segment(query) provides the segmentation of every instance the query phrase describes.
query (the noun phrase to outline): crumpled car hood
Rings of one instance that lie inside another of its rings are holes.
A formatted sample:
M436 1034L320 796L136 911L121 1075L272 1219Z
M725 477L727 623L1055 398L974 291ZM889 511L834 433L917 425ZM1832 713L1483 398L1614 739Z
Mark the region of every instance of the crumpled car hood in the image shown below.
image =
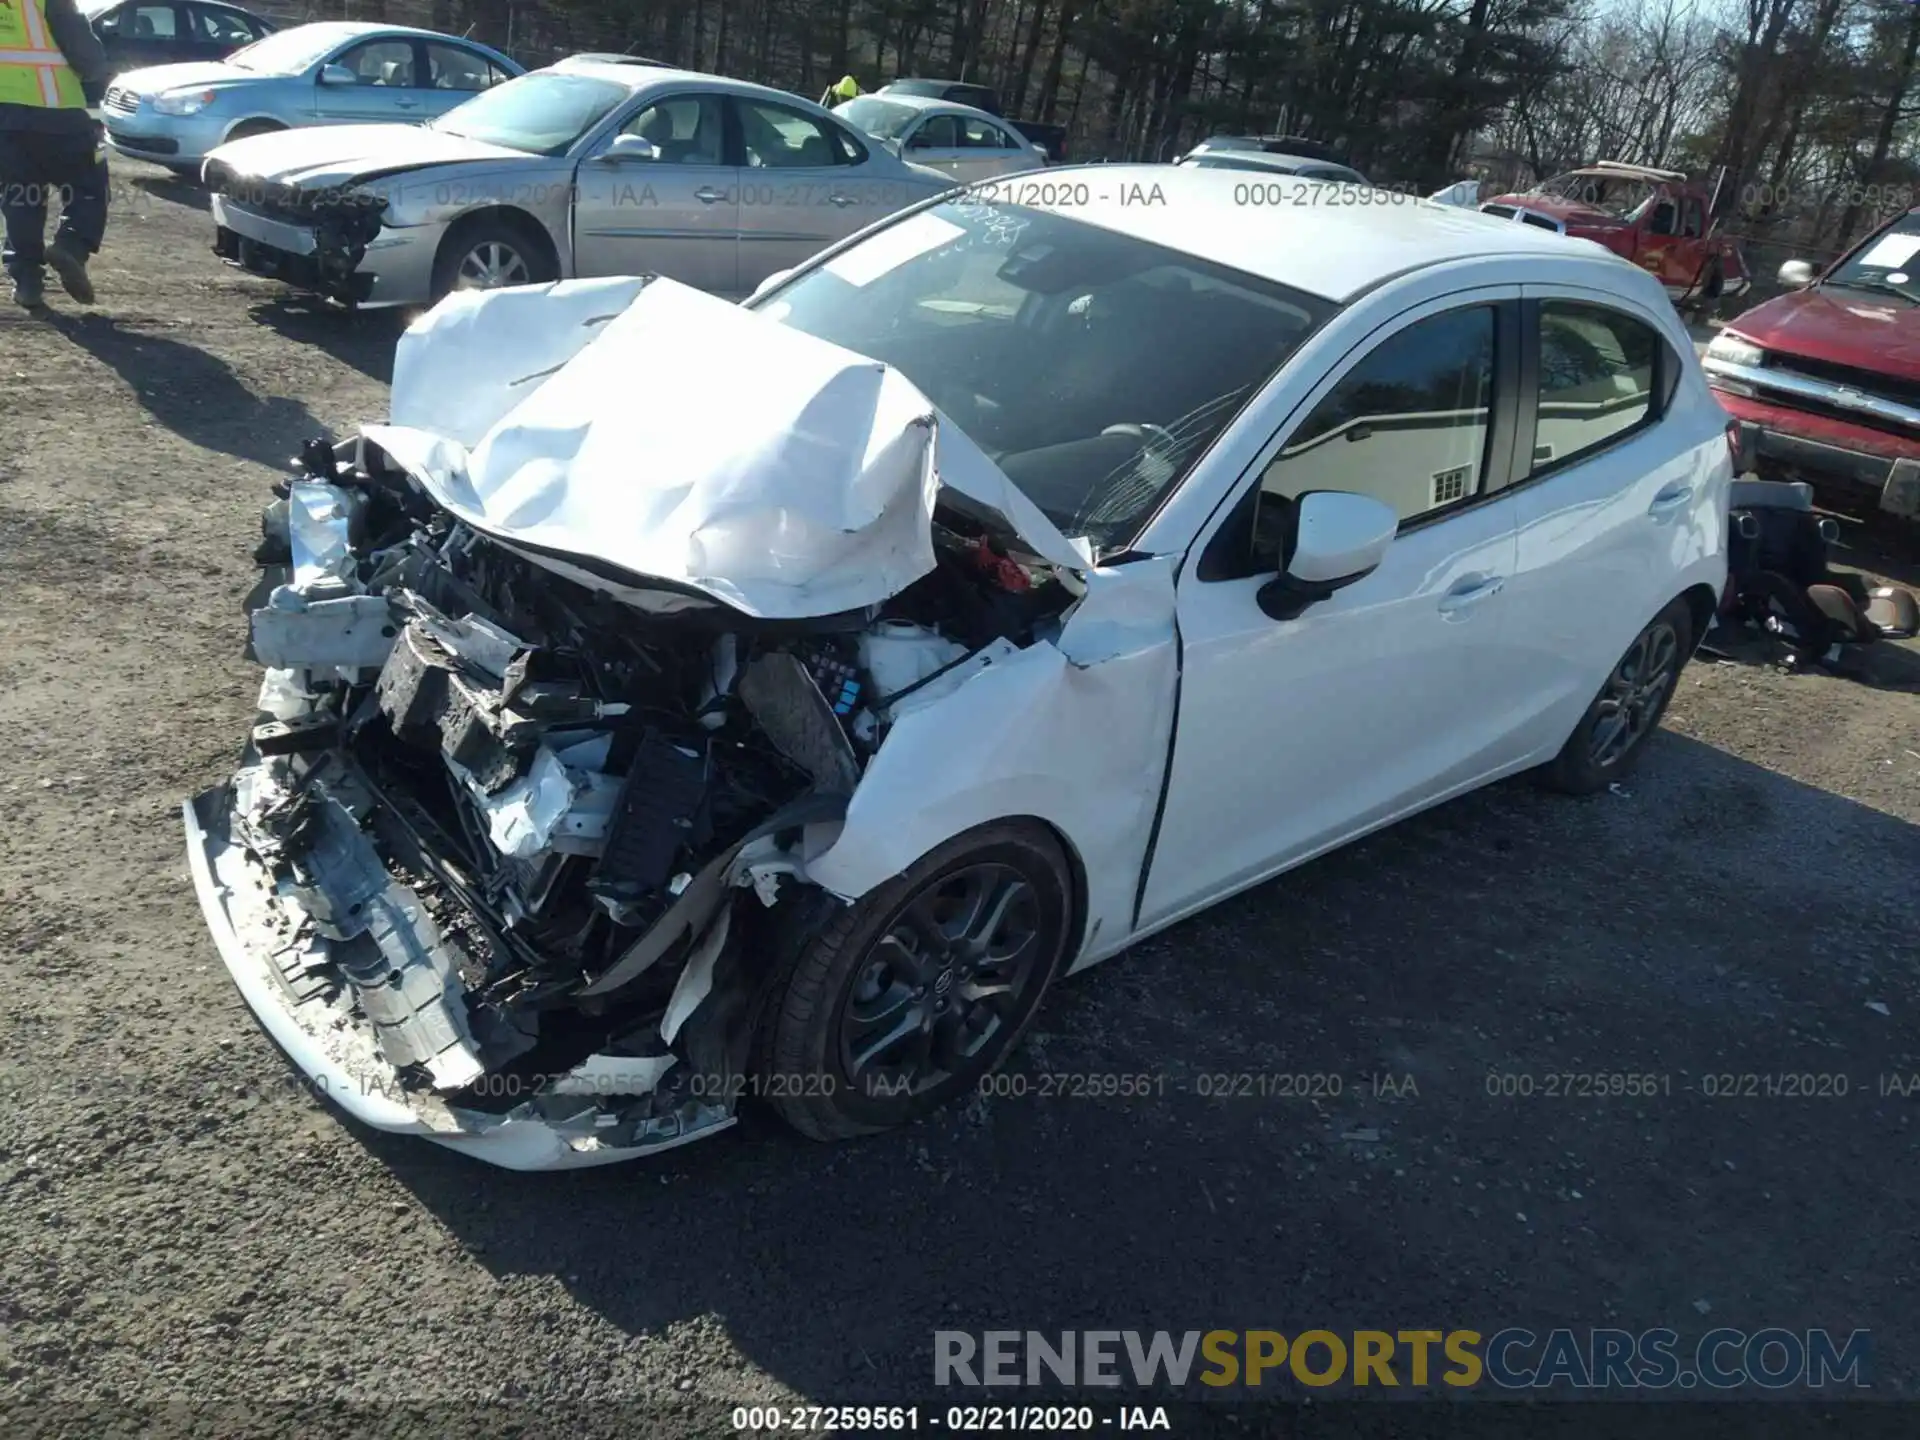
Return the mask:
M365 434L459 520L552 569L651 609L674 606L646 595L651 581L698 603L703 596L760 618L812 618L877 605L933 569L932 512L943 487L1045 562L1076 573L1092 567L1087 545L1069 540L900 372L670 280L619 279L453 295L407 331L396 354L391 423Z
M325 187L432 165L477 162L536 162L540 157L413 124L370 124L298 128L232 141L212 153L237 174L275 183L311 187Z

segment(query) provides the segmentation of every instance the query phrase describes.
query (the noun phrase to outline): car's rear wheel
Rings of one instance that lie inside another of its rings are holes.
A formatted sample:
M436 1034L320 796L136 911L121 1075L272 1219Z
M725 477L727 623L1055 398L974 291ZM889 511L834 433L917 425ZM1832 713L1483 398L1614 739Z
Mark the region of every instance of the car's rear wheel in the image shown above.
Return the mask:
M981 828L938 848L902 874L838 913L802 946L797 960L770 1002L760 1031L756 1089L793 1128L816 1140L836 1140L885 1130L920 1117L976 1087L1016 1046L1062 962L1068 942L1072 892L1067 863L1053 837L1037 824L1006 822Z
M448 233L436 258L432 298L436 302L455 290L487 290L548 282L557 278L557 266L547 246L530 226L507 215L482 216L460 222Z
M1693 615L1685 599L1675 599L1643 629L1614 667L1558 756L1541 773L1541 779L1552 788L1571 794L1593 794L1629 774L1664 714L1692 648Z

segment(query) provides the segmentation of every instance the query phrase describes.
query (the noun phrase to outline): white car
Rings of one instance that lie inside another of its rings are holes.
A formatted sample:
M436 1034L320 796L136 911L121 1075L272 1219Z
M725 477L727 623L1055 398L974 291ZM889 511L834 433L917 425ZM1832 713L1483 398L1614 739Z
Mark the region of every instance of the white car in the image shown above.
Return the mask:
M833 108L833 115L883 142L908 162L937 169L963 182L1042 168L1049 164L1046 149L1028 140L1002 118L973 107L941 99L889 91L856 97Z
M1424 202L1380 208L1302 204L1238 207L1230 171L1100 165L1066 172L1055 209L948 196L878 223L734 306L667 279L611 279L453 295L402 338L389 423L307 457L309 472L270 515L264 563L285 562L284 582L252 617L252 649L268 670L249 754L233 781L185 806L190 864L212 935L248 1003L316 1088L374 1127L417 1134L514 1169L625 1160L725 1128L742 1101L764 1102L817 1139L877 1132L968 1092L1013 1049L1053 981L1352 839L1519 771L1582 794L1624 777L1647 744L1726 583L1730 446L1689 339L1655 280L1587 243Z

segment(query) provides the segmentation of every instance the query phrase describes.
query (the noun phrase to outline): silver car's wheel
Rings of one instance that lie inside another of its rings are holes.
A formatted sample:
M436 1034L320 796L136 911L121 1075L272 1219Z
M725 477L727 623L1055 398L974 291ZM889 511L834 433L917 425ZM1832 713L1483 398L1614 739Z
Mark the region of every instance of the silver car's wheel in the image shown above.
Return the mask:
M489 291L506 287L543 284L558 279L559 267L550 242L534 223L516 215L492 212L469 216L454 226L440 244L434 265L431 300L436 302L455 290Z
M511 243L494 237L472 247L458 263L454 288L464 290L488 290L530 283L532 269L526 257Z

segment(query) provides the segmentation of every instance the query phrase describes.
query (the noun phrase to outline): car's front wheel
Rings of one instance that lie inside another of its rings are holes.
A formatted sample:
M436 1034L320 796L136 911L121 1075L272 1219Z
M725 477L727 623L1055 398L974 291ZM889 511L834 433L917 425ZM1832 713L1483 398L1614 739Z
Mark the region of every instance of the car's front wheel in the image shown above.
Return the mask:
M530 225L507 215L479 215L457 223L444 240L435 260L432 299L436 302L453 291L471 289L487 290L548 282L558 278L558 267L548 247Z
M280 123L266 120L243 121L226 134L223 143L231 143L260 136L285 131L288 127ZM196 163L195 169L197 174L198 167Z
M981 828L941 846L899 876L835 915L802 946L796 962L771 1000L760 1034L756 1089L793 1128L814 1139L834 1140L883 1131L919 1117L975 1088L1016 1046L1062 962L1068 945L1072 892L1067 863L1052 835L1037 825L1010 821Z
M1590 794L1602 790L1631 771L1666 710L1692 648L1693 615L1685 599L1675 599L1643 629L1620 658L1557 757L1540 774L1549 787L1571 794Z

